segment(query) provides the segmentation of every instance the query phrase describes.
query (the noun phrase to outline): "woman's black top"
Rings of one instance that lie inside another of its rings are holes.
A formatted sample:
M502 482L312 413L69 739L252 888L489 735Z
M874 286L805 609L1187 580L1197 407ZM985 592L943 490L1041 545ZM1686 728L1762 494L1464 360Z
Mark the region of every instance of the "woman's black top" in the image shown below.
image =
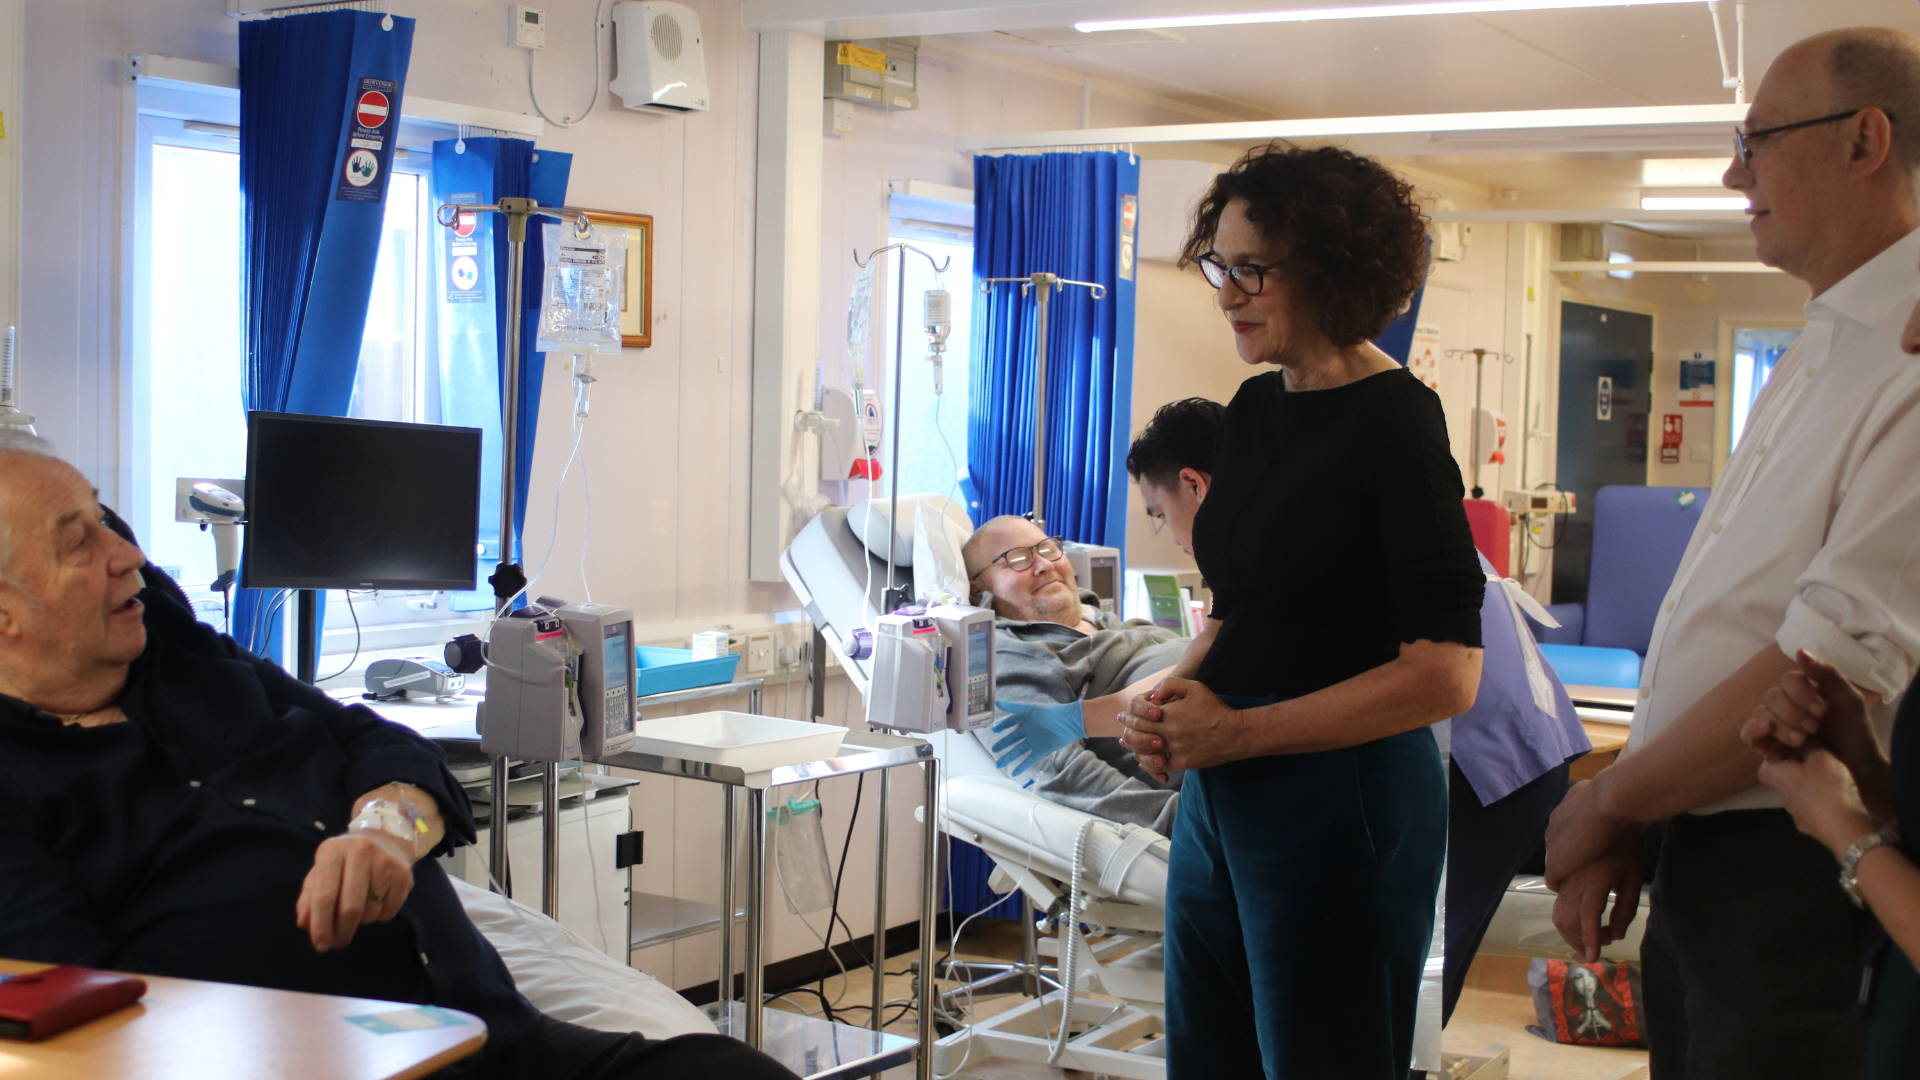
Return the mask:
M1890 942L1876 982L1869 1047L1862 1080L1907 1080L1920 1074L1920 976L1910 958L1897 943ZM1920 678L1905 693L1893 729L1891 749L1891 773L1896 815L1902 837L1900 848L1909 860L1920 865Z
M1485 586L1462 503L1465 488L1450 450L1439 396L1402 368L1327 390L1287 392L1280 370L1254 377L1241 385L1223 420L1209 493L1194 522L1195 558L1214 594L1212 616L1224 622L1196 677L1216 694L1292 698L1323 689L1398 658L1400 643L1427 640L1481 646L1480 612Z

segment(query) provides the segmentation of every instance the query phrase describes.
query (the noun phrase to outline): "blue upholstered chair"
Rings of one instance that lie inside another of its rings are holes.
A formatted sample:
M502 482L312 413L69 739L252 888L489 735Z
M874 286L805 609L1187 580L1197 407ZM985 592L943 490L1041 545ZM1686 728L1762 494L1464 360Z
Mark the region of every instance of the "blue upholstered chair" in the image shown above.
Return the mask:
M1549 610L1563 625L1556 630L1533 624L1543 652L1566 684L1636 688L1659 609L1707 501L1708 488L1603 486L1596 492L1590 577L1587 602L1549 605Z

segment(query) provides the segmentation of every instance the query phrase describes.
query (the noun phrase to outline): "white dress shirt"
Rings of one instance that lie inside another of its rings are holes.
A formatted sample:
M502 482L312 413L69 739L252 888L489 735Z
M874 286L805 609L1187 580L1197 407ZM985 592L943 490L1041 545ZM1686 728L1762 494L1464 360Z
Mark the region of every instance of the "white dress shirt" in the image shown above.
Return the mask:
M1666 726L1770 642L1792 657L1804 649L1884 699L1872 717L1884 741L1920 654L1920 359L1901 352L1899 337L1920 289L1920 230L1915 230L1805 305L1807 328L1773 370L1740 440L1709 499L1655 623L1629 739L1629 751L1659 736ZM1780 807L1778 792L1757 786L1697 811Z

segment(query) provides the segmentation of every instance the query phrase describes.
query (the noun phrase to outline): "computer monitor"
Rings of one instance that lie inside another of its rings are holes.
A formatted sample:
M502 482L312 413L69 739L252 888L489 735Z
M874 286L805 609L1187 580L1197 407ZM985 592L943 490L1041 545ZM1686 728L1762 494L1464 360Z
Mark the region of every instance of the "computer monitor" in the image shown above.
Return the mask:
M255 411L248 413L249 434L244 498L247 510L241 584L248 588L469 590L475 587L481 451L480 429Z

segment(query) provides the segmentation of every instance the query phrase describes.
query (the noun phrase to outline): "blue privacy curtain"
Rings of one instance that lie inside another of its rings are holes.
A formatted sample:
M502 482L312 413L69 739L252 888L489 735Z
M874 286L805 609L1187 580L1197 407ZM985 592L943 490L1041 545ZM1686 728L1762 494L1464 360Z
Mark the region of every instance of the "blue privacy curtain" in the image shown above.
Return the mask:
M1050 306L1045 513L1048 531L1074 541L1124 547L1127 498L1124 460L1129 447L1139 160L1121 152L1084 152L975 157L975 278L1012 277L1042 272L1107 286L1106 298L1094 302L1085 288L1069 286L1056 290ZM978 519L1031 511L1036 302L1015 284L997 284L984 294L974 291L968 462L971 483L979 497Z
M435 244L439 307L442 424L481 428L483 436L479 532L479 589L454 595L455 610L492 609L494 595L484 583L499 559L502 399L508 329L509 240L504 216L480 213L460 220L455 228L439 228ZM536 149L529 140L488 137L435 142L431 186L435 204L491 204L504 197L532 197L542 206L563 207L572 155ZM514 514L516 541L522 536L546 354L535 351L544 263L543 226L552 219L531 218L528 224L523 271L521 357L517 419Z
M244 206L244 404L247 409L342 416L349 407L383 224L385 194L415 21L394 16L386 30L378 13L335 11L240 23L240 180ZM268 607L269 592L242 589L235 601L235 637L277 662L282 606Z

